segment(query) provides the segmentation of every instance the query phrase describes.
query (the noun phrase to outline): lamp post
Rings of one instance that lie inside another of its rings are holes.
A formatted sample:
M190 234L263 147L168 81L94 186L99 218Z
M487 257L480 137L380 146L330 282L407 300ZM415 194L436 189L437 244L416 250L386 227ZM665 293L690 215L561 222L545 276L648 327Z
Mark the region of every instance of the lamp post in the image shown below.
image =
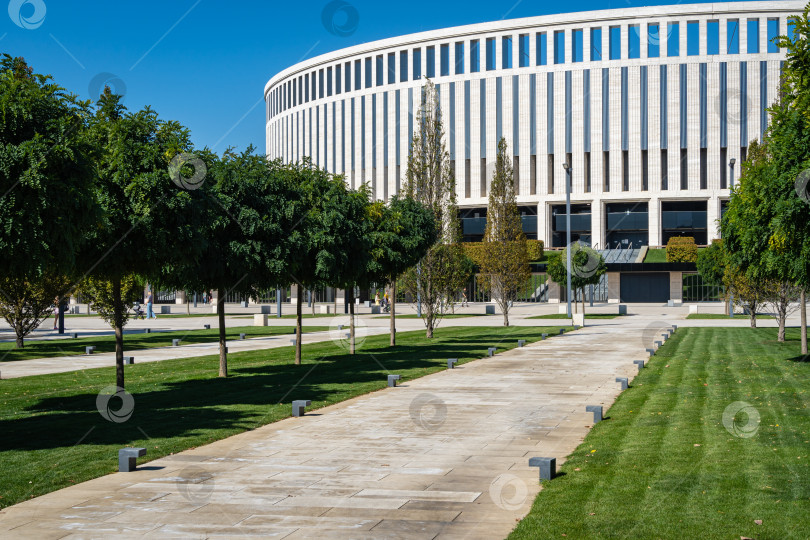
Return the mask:
M729 162L730 172L730 197L733 196L734 182L734 167L736 162L736 158L731 158ZM733 292L730 292L729 313L729 317L732 318L734 317Z
M566 285L567 289L567 317L572 319L572 312L571 293L572 295L571 274L572 269L571 260L571 225L570 214L571 170L571 166L567 161L563 165L566 172L566 256L566 269L567 281Z

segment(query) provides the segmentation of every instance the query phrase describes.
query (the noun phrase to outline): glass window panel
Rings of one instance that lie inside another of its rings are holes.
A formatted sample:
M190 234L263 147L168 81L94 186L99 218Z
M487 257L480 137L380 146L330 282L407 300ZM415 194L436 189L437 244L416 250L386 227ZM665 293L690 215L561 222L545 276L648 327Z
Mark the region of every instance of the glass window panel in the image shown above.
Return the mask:
M394 84L396 81L396 57L395 53L388 53L388 77L387 84Z
M668 23L667 30L667 55L670 57L676 57L680 55L679 44L679 25L678 21L673 23Z
M443 44L440 48L440 74L443 76L447 76L450 74L450 70L449 61L450 63L449 54L449 44Z
M464 74L464 42L457 42L455 45L455 74Z
M564 31L555 31L554 36L554 64L563 64L565 61L565 38Z
M713 21L707 21L707 55L719 55L719 21L715 20Z
M365 59L365 88L371 88L372 84L372 60L370 57Z
M470 44L470 73L480 72L480 44L479 40L473 40Z
M435 58L435 46L430 46L426 48L426 77L430 79L435 78L436 59Z
M547 65L547 36L545 32L536 34L536 65Z
M571 32L572 50L572 62L583 62L583 29L576 29Z
M512 36L503 36L502 39L502 69L512 69Z
M421 49L418 48L413 50L413 80L418 80L422 77L421 68Z
M611 60L620 59L621 57L621 27L617 26L613 26L609 28L609 57Z
M727 54L739 54L739 20L727 20Z
M529 34L522 34L519 38L519 67L528 67L530 64L530 49Z
M592 61L597 61L602 60L602 28L592 28L590 35L591 36L590 59Z
M486 71L496 70L496 45L495 38L487 38L486 43Z
M628 28L628 58L633 59L640 58L640 25L630 25Z
M408 82L408 55L407 51L400 51L400 82Z
M758 54L760 49L759 42L759 19L749 19L747 22L747 52L750 54Z
M778 47L773 41L779 34L779 20L774 18L767 20L767 39L768 43L767 50L768 53L775 53L779 51Z
M648 25L648 45L647 58L656 58L660 56L660 27L657 23Z
M700 54L700 46L699 42L700 32L700 26L698 21L687 21L687 56L696 56Z

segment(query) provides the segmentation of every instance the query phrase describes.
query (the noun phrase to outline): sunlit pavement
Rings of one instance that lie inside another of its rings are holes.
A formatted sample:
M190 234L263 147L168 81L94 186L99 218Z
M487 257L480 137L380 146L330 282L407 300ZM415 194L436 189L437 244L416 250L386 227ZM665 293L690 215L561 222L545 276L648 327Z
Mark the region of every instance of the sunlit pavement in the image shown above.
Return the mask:
M610 405L620 391L616 376L632 377L638 371L632 360L647 358L645 349L661 328L655 314L601 321L585 328L380 391L155 461L135 472L112 474L13 506L0 512L0 537L79 538L110 536L145 536L158 537L259 536L267 538L482 538L503 538L528 511L538 488L538 469L527 466L530 457L555 457L559 466L584 438L593 420L586 405ZM476 318L445 320L464 323ZM531 324L548 324L546 320L531 320ZM296 393L289 400L309 397Z

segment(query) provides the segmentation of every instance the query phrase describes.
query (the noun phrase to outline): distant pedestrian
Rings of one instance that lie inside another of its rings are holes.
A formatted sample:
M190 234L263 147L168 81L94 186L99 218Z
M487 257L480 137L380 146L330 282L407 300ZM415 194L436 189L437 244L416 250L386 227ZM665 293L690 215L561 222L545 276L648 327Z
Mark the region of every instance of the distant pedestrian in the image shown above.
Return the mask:
M466 293L466 288L464 288L462 292L462 307L467 307L468 305L468 299Z
M379 306L380 304L380 298L379 291L378 291L376 292L375 293L375 297L374 302L376 306Z
M154 314L153 309L153 294L151 290L149 290L147 296L146 300L147 308L147 319L153 318L157 318L156 314Z
M60 302L59 297L56 297L54 301L54 306L53 310L54 318L53 330L57 330L58 328L58 321L60 309Z

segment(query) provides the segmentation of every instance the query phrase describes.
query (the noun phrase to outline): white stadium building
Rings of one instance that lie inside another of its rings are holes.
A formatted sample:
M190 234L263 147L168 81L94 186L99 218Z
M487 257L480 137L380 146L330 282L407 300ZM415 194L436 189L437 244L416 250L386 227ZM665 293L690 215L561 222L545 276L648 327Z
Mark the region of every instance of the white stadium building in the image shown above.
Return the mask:
M518 199L527 235L553 247L565 246L566 163L571 163L572 237L602 248L658 246L674 235L694 236L699 245L718 237L718 222L751 140L760 139L767 124L766 108L777 98L784 52L771 41L775 36L791 32L789 17L801 12L805 4L793 0L693 4L607 10L533 17L441 29L387 39L334 51L294 65L273 77L265 86L267 155L290 163L309 156L316 165L344 176L352 188L367 182L375 199L387 199L401 189L424 80L430 79L438 89L448 148L455 175L465 240L481 239L486 218L487 192L499 138L504 137L513 156Z

